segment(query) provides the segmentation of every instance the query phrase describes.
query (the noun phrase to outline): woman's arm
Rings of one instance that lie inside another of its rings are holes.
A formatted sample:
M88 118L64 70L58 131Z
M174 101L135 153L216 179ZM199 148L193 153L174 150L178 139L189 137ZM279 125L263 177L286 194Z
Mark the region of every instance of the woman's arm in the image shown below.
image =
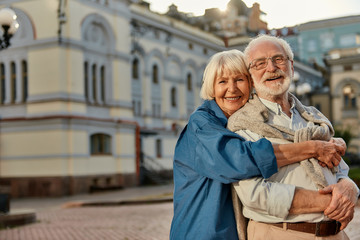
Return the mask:
M273 144L274 151L277 161L278 166L280 167L304 160L312 157L326 164L330 168L336 166L340 163L341 159L341 155L340 154L344 152L344 146L331 142L312 140L298 143L284 144Z

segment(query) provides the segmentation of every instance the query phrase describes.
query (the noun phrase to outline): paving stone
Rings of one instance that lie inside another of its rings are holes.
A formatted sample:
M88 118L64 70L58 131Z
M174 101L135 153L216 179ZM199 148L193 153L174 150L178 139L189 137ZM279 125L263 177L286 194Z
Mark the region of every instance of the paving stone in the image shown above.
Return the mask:
M0 231L0 240L101 240L168 240L172 215L172 203L162 203L160 204L148 204L124 206L106 207L87 207L49 210L39 212L37 216L39 222L24 226Z

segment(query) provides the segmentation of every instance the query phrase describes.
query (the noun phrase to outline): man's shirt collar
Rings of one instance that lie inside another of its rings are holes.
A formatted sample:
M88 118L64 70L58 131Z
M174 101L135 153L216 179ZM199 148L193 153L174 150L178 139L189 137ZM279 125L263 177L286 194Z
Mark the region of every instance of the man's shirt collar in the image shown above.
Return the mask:
M281 106L277 103L264 99L259 97L260 101L271 111L272 111L274 114L279 115L283 112ZM289 101L291 106L290 110L293 114L295 107L295 101L291 98L289 98Z

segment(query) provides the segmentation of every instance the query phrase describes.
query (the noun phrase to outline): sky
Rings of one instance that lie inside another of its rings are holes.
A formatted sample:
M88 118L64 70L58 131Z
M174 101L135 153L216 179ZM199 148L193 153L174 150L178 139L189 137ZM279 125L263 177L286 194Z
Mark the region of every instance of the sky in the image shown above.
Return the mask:
M360 15L360 0L242 0L248 7L252 6L254 2L258 2L262 11L266 13L265 20L268 24L268 29L276 28L280 28L288 26L293 26L311 21L333 18L352 15ZM226 9L226 5L231 0L144 0L151 4L150 9L156 12L163 13L167 12L169 6L173 3L178 6L178 11L192 13L196 16L203 15L206 8L213 8Z

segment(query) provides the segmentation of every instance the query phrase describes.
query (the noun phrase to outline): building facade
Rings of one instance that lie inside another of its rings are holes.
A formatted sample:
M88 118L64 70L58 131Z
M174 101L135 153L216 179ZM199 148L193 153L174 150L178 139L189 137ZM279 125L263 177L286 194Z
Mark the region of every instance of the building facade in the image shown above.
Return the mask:
M335 49L329 52L325 59L330 73L330 88L332 116L333 123L338 129L350 131L352 138L348 147L349 151L359 156L360 150L360 108L359 104L360 92L360 47L355 48L341 49Z
M200 103L199 93L203 71L210 56L224 49L223 41L217 37L174 19L151 12L147 3L122 0L35 0L31 1L5 0L0 7L10 7L16 12L20 28L11 41L12 46L0 53L0 185L10 186L11 197L38 196L59 196L86 192L92 189L124 187L138 185L141 179L141 165L158 170L171 171L173 151L177 138L189 115Z
M298 30L299 34L297 40L298 57L302 61L313 63L315 62L321 66L325 66L324 57L330 50L335 49L353 48L360 45L360 15L353 16L349 16L343 17L310 22L298 25Z

